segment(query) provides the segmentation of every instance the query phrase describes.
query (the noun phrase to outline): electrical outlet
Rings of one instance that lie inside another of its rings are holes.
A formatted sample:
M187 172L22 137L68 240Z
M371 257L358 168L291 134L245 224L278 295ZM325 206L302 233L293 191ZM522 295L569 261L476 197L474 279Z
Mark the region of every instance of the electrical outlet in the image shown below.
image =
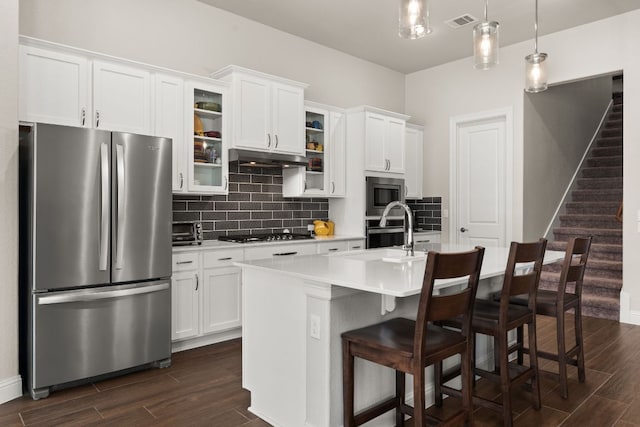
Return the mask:
M321 339L320 322L320 317L317 315L310 315L310 336L315 339L319 340Z
M442 217L444 218L448 218L449 214L449 213L448 209L443 209L442 212Z

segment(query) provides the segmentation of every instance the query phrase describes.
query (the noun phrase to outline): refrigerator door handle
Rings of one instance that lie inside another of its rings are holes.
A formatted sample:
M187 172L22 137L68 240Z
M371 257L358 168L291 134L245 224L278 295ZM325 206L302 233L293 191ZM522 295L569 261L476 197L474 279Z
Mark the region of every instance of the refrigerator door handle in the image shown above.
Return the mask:
M168 289L170 285L166 282L163 283L127 289L103 291L94 291L70 293L65 295L50 295L38 297L38 305L46 305L93 301L138 295L156 292Z
M116 253L115 268L119 270L123 268L124 236L123 238L125 203L125 177L124 154L124 146L117 143L116 148L117 187L117 212L116 235Z
M108 145L105 143L101 143L100 151L101 161L101 205L100 224L100 243L99 266L99 270L106 271L107 267L109 244L109 166L108 159L109 155L108 150Z

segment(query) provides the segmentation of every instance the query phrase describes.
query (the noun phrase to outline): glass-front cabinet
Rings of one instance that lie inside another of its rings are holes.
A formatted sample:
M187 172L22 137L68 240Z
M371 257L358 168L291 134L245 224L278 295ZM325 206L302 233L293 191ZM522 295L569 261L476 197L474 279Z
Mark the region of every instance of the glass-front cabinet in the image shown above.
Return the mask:
M225 114L228 110L226 105L228 88L223 82L218 85L203 84L198 82L189 82L185 85L188 105L186 122L188 131L188 184L189 192L215 194L228 194L228 148L227 139L229 135L226 123Z
M318 193L320 195L326 195L326 190L328 173L325 155L325 151L327 147L325 137L325 131L328 131L329 120L327 111L307 107L305 113L305 153L308 163L305 169L305 185L304 192L308 194Z

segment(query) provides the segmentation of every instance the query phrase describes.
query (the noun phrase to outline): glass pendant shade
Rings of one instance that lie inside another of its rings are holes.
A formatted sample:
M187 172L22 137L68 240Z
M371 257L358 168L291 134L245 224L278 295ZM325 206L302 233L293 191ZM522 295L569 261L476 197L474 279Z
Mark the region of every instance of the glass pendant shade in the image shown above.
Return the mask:
M498 30L499 24L496 22L485 22L478 23L473 29L474 51L474 68L484 70L490 69L498 64L498 58L499 36Z
M408 39L417 39L423 37L432 31L429 25L428 0L400 0L399 7L399 36Z
M536 53L525 56L526 64L526 74L525 91L531 93L535 93L543 91L547 89L547 61L546 63L547 53Z

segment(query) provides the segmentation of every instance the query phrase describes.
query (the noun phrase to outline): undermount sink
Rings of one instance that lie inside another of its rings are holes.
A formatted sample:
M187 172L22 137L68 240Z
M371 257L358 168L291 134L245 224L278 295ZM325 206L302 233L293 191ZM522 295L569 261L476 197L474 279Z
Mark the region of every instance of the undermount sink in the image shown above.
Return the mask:
M373 249L333 254L330 256L339 256L342 258L366 261L375 261L394 262L398 263L426 259L426 252L414 251L414 256L405 255L405 250L393 248L382 248L380 249Z

